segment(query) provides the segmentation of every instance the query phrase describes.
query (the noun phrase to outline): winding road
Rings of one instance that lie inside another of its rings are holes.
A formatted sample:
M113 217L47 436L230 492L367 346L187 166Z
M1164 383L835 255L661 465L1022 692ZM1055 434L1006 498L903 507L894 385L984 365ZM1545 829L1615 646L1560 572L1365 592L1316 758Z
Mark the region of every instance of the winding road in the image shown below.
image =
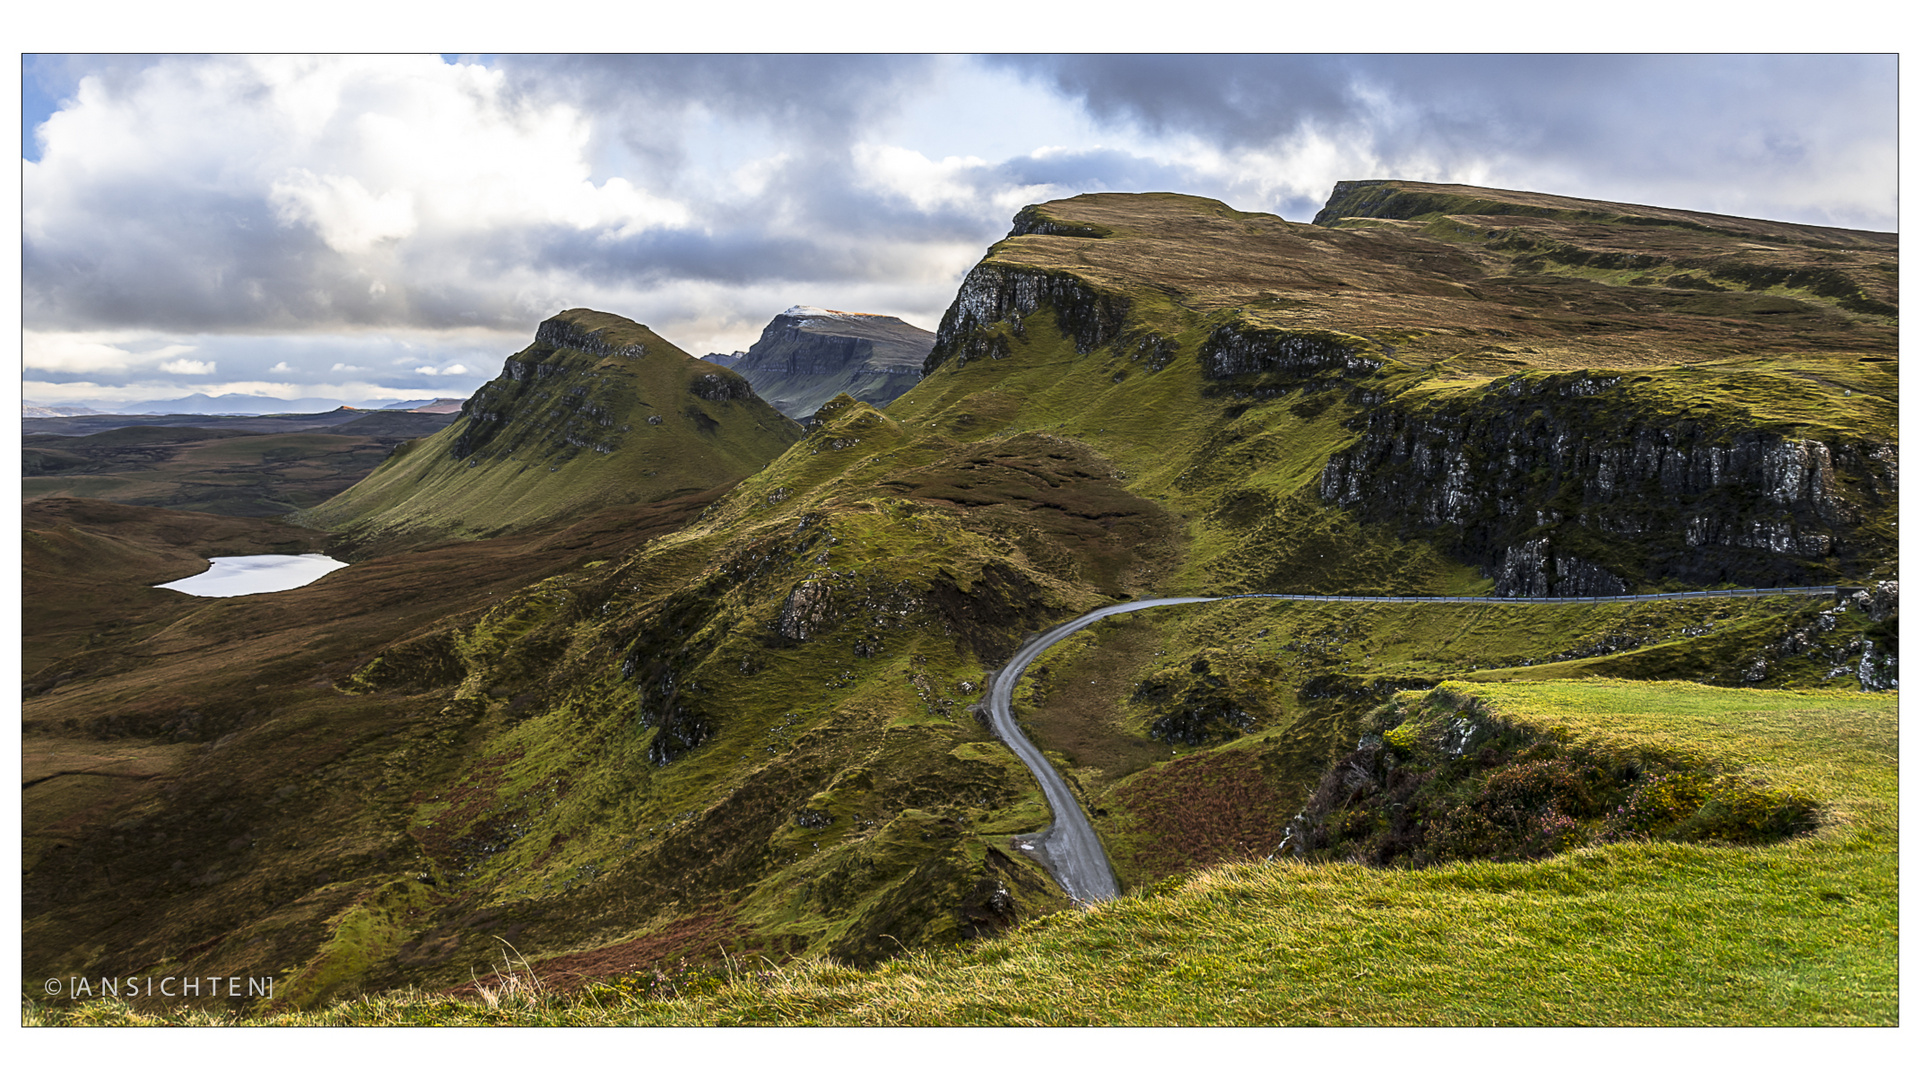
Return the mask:
M1119 890L1102 844L1066 782L1025 735L1014 717L1011 701L1014 688L1032 662L1056 643L1106 617L1155 607L1248 599L1353 603L1588 604L1791 594L1836 596L1851 589L1844 587L1824 586L1703 591L1602 597L1511 598L1474 596L1337 596L1286 594L1240 594L1218 597L1185 597L1139 600L1099 608L1030 638L990 679L985 701L991 731L1012 749L1038 780L1053 815L1052 824L1042 832L1016 837L1016 846L1046 868L1071 899L1084 905L1114 898Z

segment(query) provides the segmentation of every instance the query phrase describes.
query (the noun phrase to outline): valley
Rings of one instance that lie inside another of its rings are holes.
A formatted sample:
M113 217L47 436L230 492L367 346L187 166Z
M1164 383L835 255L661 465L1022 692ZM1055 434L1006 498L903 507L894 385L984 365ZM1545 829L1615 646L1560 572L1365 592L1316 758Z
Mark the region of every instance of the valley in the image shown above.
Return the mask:
M26 506L23 947L30 1002L41 972L274 976L274 998L241 1006L257 1022L488 1023L470 988L510 950L552 995L492 1015L568 1022L941 1023L1889 1023L1897 1017L1897 237L1488 189L1374 180L1340 184L1312 225L1172 194L1092 194L1026 208L960 284L916 379L880 407L839 389L795 422L743 370L698 359L621 315L561 311L444 427L394 443L352 486L250 495L253 518L195 489L198 464L152 431L28 464L64 475L149 455L169 476L30 491ZM1104 851L1115 899L1084 907L1029 852L1057 816L994 724L1017 724L1060 777ZM324 551L350 565L291 593L201 600L152 589L223 555ZM144 1023L140 1007L53 1004L49 1022ZM196 454L268 436L184 434ZM1257 593L1349 600L1183 600ZM1689 982L1680 952L1726 977ZM361 453L314 443L284 461ZM1708 898L1755 883L1752 900L1718 907ZM983 988L1012 978L1031 992L1006 1001ZM1034 635L1081 621L1042 654ZM1505 971L1468 993L1465 971Z

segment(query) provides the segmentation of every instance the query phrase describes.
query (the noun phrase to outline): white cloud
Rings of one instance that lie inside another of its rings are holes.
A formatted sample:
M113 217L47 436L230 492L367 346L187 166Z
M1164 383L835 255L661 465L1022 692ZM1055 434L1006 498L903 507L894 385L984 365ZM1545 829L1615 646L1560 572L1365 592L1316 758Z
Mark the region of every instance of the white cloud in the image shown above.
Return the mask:
M334 373L360 373L369 370L362 367L336 362L331 366L330 371Z
M194 345L174 343L144 348L136 346L151 343L156 339L137 332L52 332L25 330L22 336L24 369L53 373L106 374L144 368L194 351Z
M215 372L216 366L214 362L207 361L181 359L163 362L159 365L159 369L170 374L187 375L209 375Z
M434 366L420 366L413 369L414 373L432 376L453 376L469 374L469 369L463 364L456 363L440 367Z
M952 156L934 162L920 152L899 146L878 146L869 142L861 142L852 148L852 162L868 186L905 198L917 209L936 209L945 206L978 206L981 193L976 177L988 167L985 160Z
M391 189L375 197L354 176L317 176L303 168L296 168L270 186L269 201L283 225L310 224L331 248L343 254L361 255L380 242L405 238L417 229L411 192ZM385 289L376 281L369 292L377 297Z
M686 200L616 175L595 183L591 160L592 122L578 107L510 93L500 72L428 56L163 57L111 79L84 77L69 100L40 127L41 160L23 162L22 226L29 266L25 309L29 323L285 329L375 325L485 325L547 315L513 307L522 285L541 276L523 237L623 240L694 220Z

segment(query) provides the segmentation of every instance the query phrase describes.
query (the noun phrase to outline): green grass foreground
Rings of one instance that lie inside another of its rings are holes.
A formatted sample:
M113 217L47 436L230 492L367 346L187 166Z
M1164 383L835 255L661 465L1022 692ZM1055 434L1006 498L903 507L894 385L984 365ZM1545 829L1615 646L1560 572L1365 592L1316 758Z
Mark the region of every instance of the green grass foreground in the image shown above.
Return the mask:
M813 961L727 974L672 998L656 998L642 981L597 987L566 998L529 991L458 996L406 992L245 1019L210 1013L144 1016L113 1002L54 1011L29 1002L23 1020L30 1025L911 1025L1897 1025L1897 695L1831 691L1755 691L1676 683L1591 680L1493 685L1445 684L1439 691L1472 694L1505 719L1561 729L1572 737L1707 755L1757 781L1807 790L1822 804L1822 826L1808 836L1763 848L1639 842L1588 848L1535 863L1458 863L1410 872L1282 861L1224 866L1166 882L1092 910L1047 915L979 947L915 953L864 971Z

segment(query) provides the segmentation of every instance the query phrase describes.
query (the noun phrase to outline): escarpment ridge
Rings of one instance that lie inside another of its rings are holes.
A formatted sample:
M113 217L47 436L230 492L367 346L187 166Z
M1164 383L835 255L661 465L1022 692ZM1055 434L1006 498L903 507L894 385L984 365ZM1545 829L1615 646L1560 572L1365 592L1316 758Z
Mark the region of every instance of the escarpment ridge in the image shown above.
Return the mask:
M962 284L927 362L928 380L894 410L931 417L999 385L1017 427L1051 394L1046 418L1099 444L1145 443L1130 410L1162 420L1157 449L1177 446L1188 417L1215 416L1229 423L1208 433L1195 426L1179 472L1157 456L1170 496L1255 530L1276 529L1281 504L1327 508L1477 568L1506 590L1625 592L1727 583L1759 586L1845 580L1886 572L1894 559L1896 348L1892 236L1458 186L1372 181L1342 184L1313 226L1178 195L1089 195L1028 208ZM1016 369L1040 353L1035 321L1070 348L1077 401ZM1293 428L1318 450L1282 488L1262 478L1262 462L1288 455L1279 433ZM1235 587L1264 587L1263 571L1248 565ZM1228 458L1247 465L1235 484ZM994 374L960 374L984 363Z

